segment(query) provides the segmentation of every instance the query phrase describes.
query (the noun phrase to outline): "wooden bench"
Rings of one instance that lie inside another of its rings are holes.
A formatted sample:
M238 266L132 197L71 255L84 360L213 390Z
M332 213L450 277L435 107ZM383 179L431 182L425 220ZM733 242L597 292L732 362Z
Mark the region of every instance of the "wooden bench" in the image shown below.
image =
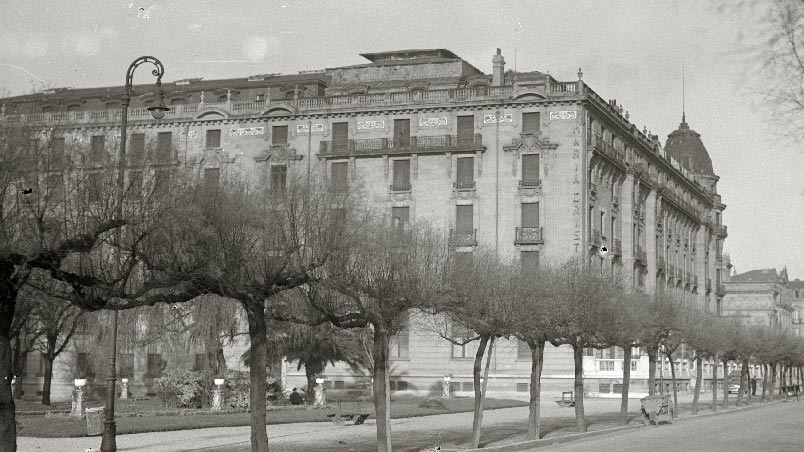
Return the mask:
M336 425L345 425L345 422L353 422L349 425L359 425L363 424L370 414L328 414L327 417Z
M563 391L561 399L555 401L560 407L575 407L574 392L572 391Z

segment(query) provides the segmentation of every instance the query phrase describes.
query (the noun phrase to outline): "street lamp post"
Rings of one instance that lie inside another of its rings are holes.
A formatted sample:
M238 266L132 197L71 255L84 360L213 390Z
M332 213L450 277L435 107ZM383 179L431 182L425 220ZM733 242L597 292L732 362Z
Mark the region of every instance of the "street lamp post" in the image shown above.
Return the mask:
M164 73L164 67L158 59L150 56L142 56L133 61L129 67L126 76L125 93L122 98L122 111L117 181L115 220L122 220L125 185L126 145L127 114L131 97L133 93L133 77L135 69L143 63L151 63L156 67L151 73L157 77L156 88L156 97L153 105L147 108L154 119L162 119L169 108L164 105L161 86L161 79ZM116 424L114 418L117 340L118 311L114 309L112 328L112 347L107 380L108 390L101 448L101 452L116 452Z

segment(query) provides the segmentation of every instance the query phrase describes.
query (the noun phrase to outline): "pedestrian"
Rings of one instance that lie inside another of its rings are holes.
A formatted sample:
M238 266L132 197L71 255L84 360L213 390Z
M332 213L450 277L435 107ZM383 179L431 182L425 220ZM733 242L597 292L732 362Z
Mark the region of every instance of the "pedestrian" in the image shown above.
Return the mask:
M293 388L292 392L289 397L289 399L292 405L300 405L304 403L304 400L300 393L298 392L298 388Z
M756 395L756 391L757 385L756 376L753 376L750 383L751 384L752 396L754 396Z

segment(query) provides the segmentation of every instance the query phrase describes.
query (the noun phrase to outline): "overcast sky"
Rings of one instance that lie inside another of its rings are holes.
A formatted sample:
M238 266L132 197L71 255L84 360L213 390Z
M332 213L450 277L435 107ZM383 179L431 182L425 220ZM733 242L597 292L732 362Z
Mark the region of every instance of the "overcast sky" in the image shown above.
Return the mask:
M486 73L491 73L491 56L501 47L508 68L548 72L560 80L574 80L580 66L586 82L605 99L617 99L640 129L643 125L664 140L680 123L682 106L682 65L686 68L686 112L688 125L701 134L720 179L718 187L727 208L723 218L730 231L725 247L738 271L787 265L791 278L804 278L804 249L801 232L804 227L804 161L801 145L779 138L785 123L765 110L757 93L769 82L759 76L762 47L760 20L763 6L723 11L720 3L704 1L524 1L352 1L334 0L230 1L124 1L0 0L0 95L22 94L44 87L82 87L122 85L128 64L140 55L154 55L166 65L166 81L195 77L210 79L265 73L285 73L363 63L359 53L415 48L448 48ZM140 69L134 83L151 82L150 71Z

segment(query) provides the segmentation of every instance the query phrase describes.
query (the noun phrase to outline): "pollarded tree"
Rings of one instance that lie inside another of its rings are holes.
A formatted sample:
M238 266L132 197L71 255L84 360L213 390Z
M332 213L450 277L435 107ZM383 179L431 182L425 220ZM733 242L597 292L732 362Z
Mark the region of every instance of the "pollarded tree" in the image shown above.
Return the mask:
M579 432L585 432L587 428L584 415L583 350L587 347L601 348L608 346L606 335L610 326L616 322L618 313L612 300L624 293L623 287L618 277L609 273L602 273L592 270L588 264L581 259L573 259L555 268L553 277L555 282L552 286L553 306L557 306L555 329L556 336L550 340L555 345L570 345L573 350L575 373L574 381L576 424Z
M718 318L710 314L701 312L694 309L689 309L684 312L681 330L685 343L695 350L696 376L692 408L692 414L698 414L698 404L703 382L703 359L716 359L717 352L720 350L720 345L715 331ZM714 375L713 383L716 388L716 369Z

